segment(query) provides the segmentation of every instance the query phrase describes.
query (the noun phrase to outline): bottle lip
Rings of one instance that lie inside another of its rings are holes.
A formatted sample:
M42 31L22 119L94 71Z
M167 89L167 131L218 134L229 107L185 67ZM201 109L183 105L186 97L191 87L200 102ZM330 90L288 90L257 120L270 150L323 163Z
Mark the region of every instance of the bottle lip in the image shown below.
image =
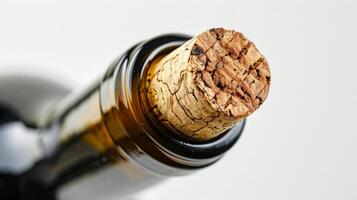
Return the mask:
M227 151L239 138L244 128L245 120L244 120L220 136L211 140L203 142L193 142L179 137L175 137L176 134L168 134L169 130L163 126L157 127L154 126L154 133L151 138L167 150L180 156L183 156L188 158L205 159L218 156ZM179 46L191 38L191 36L179 34L168 34L156 37L143 43L136 49L137 52L134 61L128 64L133 68L133 71L139 71L142 73L133 74L133 80L137 79L140 80L140 84L135 86L139 88L133 88L137 95L135 98L140 98L138 102L144 102L146 98L142 98L141 94L146 94L145 86L147 69L150 63L163 52L168 49L173 49ZM148 114L148 111L141 105L144 114ZM155 123L151 123L153 126Z
M133 125L136 133L126 133L135 148L140 149L135 152L144 153L169 166L174 167L190 169L203 167L211 164L218 160L224 153L234 145L241 135L245 124L245 119L238 124L220 136L212 140L200 143L186 140L173 134L169 134L170 130L163 126L157 126L158 123L152 120L148 115L148 111L145 106L147 100L145 88L147 68L152 61L165 51L176 48L191 38L191 36L179 34L165 34L140 43L130 49L120 57L112 64L104 78L113 76L115 87L113 94L118 98L119 95L127 108L140 108L141 112L133 112L132 109L126 109L128 117L132 120L136 120L136 123L130 123L130 129L133 130ZM118 112L124 112L117 105ZM126 122L122 124L126 127ZM118 99L116 99L116 103L118 103Z

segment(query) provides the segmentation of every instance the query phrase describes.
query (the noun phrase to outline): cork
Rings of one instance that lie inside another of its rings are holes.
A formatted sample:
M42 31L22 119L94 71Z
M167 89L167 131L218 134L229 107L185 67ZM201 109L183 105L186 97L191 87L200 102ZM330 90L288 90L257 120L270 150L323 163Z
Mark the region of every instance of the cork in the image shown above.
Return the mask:
M164 124L186 138L197 141L204 141L212 139L220 135L259 108L266 99L269 91L271 77L269 67L266 59L258 50L255 45L240 32L221 28L214 28L197 35L170 53L156 60L149 68L147 89L149 101L155 113Z

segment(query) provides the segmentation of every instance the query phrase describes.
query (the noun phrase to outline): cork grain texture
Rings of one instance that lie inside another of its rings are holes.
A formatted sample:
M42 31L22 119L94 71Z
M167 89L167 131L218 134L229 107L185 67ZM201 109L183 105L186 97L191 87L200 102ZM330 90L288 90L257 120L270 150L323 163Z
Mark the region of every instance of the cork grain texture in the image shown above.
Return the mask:
M167 55L159 59L150 66L148 74L147 88L149 100L154 111L165 125L178 131L181 135L196 141L203 141L211 139L219 135L258 109L267 97L269 90L271 76L266 58L260 53L253 43L241 33L233 30L228 30L221 28L216 28L201 33Z

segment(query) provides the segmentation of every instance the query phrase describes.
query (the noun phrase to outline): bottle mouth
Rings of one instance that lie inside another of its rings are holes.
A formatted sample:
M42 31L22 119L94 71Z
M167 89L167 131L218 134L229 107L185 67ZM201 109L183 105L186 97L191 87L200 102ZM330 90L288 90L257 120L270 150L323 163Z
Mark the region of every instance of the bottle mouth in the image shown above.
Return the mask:
M181 137L163 125L149 107L149 103L147 98L146 81L148 69L151 63L157 58L170 52L191 38L190 36L178 34L166 34L140 43L128 51L111 66L114 71L116 93L125 98L120 100L128 107L127 122L137 121L131 124L129 130L137 130L133 132L127 131L128 136L142 152L164 163L174 167L185 168L200 168L211 164L218 160L224 153L234 145L241 135L245 124L245 119L221 135L213 139L203 142L191 141L186 138ZM130 123L121 123L125 126Z
M134 71L140 71L140 73L134 74L133 78L141 81L132 89L137 90L137 94L136 98L139 98L140 106L145 117L150 124L155 129L154 134L150 136L163 146L162 147L178 155L190 158L205 159L215 157L220 155L229 149L239 138L243 130L245 122L244 120L220 136L210 140L202 142L193 141L179 136L180 135L174 133L163 125L162 124L148 106L146 86L145 86L148 69L151 63L157 58L170 52L178 47L191 38L189 35L170 34L157 37L143 43L138 47L136 57L131 64Z

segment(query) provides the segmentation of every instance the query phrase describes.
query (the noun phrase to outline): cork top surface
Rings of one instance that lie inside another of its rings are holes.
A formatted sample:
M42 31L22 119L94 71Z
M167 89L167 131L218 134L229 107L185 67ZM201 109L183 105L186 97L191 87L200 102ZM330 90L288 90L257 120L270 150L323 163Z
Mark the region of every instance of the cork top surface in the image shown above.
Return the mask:
M245 117L256 110L264 101L268 95L270 82L270 73L267 61L263 55L258 51L254 44L240 33L235 31L228 31L221 28L209 30L198 37L191 52L189 63L191 69L195 75L195 84L203 93L212 106L219 111L224 113L229 116L241 118Z

